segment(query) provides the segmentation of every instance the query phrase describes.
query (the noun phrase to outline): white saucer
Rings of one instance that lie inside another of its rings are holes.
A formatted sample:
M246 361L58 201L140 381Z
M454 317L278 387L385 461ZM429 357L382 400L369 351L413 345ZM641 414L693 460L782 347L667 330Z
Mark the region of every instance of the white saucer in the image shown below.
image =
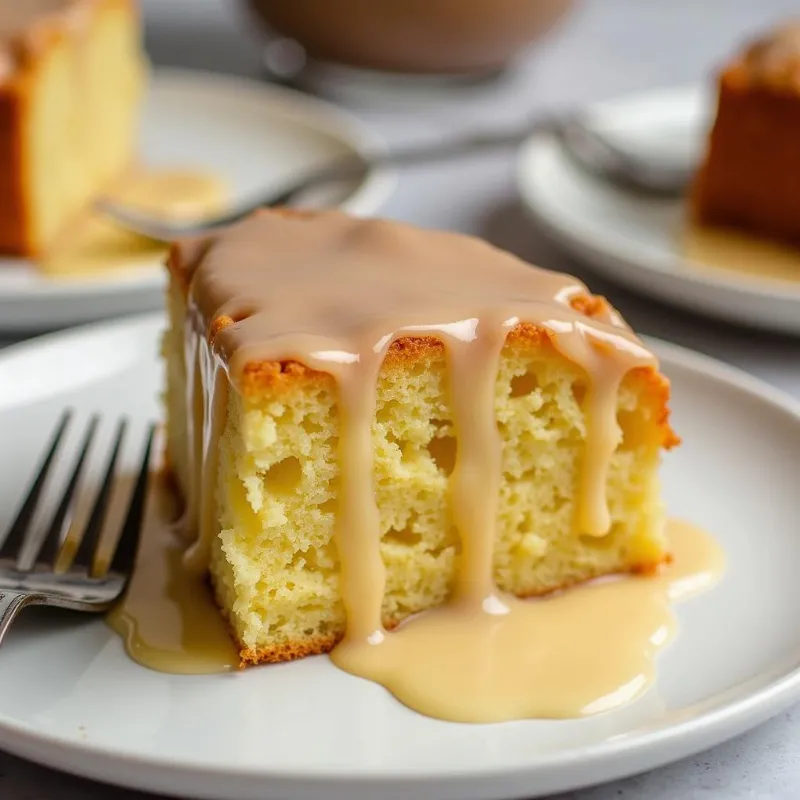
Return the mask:
M372 154L383 151L384 143L361 122L327 103L278 86L240 78L209 73L169 69L155 71L143 115L139 149L144 163L155 166L184 166L204 168L220 176L230 185L233 202L249 200L271 186L280 187L294 176L316 166L326 164L344 156ZM48 329L131 312L152 310L162 306L163 278L158 263L144 263L131 270L113 272L88 280L59 280L42 275L28 261L0 257L0 330L15 332ZM376 211L392 191L395 179L386 171L371 170L362 182L354 181L308 195L308 203L338 204L353 214L368 215Z
M658 683L641 701L618 711L580 721L533 721L481 726L449 724L420 717L397 703L382 688L336 670L324 656L230 675L191 677L160 674L138 666L124 655L120 642L100 621L30 611L11 632L0 654L0 748L60 769L127 786L188 797L236 800L314 800L531 798L632 774L698 752L755 725L800 699L800 538L797 534L800 504L795 465L800 463L800 406L760 382L715 361L661 343L656 346L674 386L674 423L686 443L665 462L664 483L670 512L712 530L724 547L728 562L727 574L715 589L677 607L681 632L659 663ZM84 413L99 409L108 419L125 410L141 425L155 414L160 371L156 358L159 317L135 318L48 337L12 348L0 355L0 527L7 523L57 413L68 403Z
M557 142L548 135L532 137L521 150L518 166L518 186L522 199L538 223L566 249L589 264L600 273L634 290L711 317L776 331L800 334L800 282L757 277L739 272L698 267L682 255L680 237L686 214L686 202L643 199L619 190L573 165ZM696 87L652 92L597 105L589 111L597 125L629 146L654 155L665 154L696 160L702 154L715 100L707 92Z

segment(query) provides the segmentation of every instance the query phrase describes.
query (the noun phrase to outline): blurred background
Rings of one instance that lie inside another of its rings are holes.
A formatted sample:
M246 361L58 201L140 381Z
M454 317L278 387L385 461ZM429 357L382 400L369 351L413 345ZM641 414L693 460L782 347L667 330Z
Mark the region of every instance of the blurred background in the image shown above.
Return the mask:
M390 144L425 139L477 124L483 127L519 120L541 108L570 107L638 91L709 81L711 74L744 40L799 11L796 0L677 0L667 3L657 0L466 0L459 2L372 2L348 0L337 2L266 0L144 0L146 47L155 64L197 68L276 81L266 64L275 60L277 32L258 25L255 19L273 19L291 32L300 33L303 15L310 21L320 11L323 24L333 8L371 9L368 16L379 18L380 6L405 9L406 19L436 18L445 30L448 26L434 10L441 6L456 20L461 13L479 18L507 15L488 30L470 26L471 37L501 38L513 52L507 71L477 70L476 81L440 78L402 81L331 69L315 63L289 82L344 106L375 127ZM381 212L422 224L474 230L476 218L497 211L513 197L513 153L505 152L472 160L403 170L396 192ZM353 14L342 12L342 38L353 33ZM423 47L419 59L428 64L436 58ZM285 47L291 65L303 56ZM455 20L449 26L453 38L459 37ZM326 32L332 43L336 41L332 24ZM305 31L310 36L316 31L313 21ZM413 48L408 49L407 63L413 62ZM294 15L282 13L289 7L298 9ZM541 26L549 31L537 37ZM263 17L254 12L260 5Z
M548 0L495 0L431 3L409 0L405 3L386 1L387 6L405 6L412 18L422 9L440 6L450 8L510 9L511 19L533 18L528 28L533 39L540 18L561 20L548 37L517 58L517 73L504 82L502 94L523 95L533 100L579 102L668 83L695 82L707 69L730 55L732 47L755 32L799 12L800 8L795 0L711 0L701 3L683 0L666 3L655 0L561 0L555 3ZM259 31L249 10L261 6L269 20L269 8L298 7L309 17L315 9L358 7L378 9L383 3L353 2L322 3L317 0L293 3L280 0L151 0L144 0L146 47L157 64L201 68L248 76L263 74L265 31Z

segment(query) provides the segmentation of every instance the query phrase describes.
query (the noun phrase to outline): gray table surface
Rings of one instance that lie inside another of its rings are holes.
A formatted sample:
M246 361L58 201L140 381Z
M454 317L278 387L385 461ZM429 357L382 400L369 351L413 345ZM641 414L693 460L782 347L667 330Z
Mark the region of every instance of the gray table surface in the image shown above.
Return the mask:
M586 0L579 12L513 74L491 88L421 106L353 108L391 142L435 137L468 124L510 121L541 104L568 105L654 87L697 82L746 34L798 10L798 0L674 0ZM514 157L509 152L472 161L407 170L381 214L432 227L444 227L479 234L533 262L581 275L597 291L608 294L638 330L689 346L741 367L800 397L800 341L715 324L645 301L600 280L546 242L528 223L514 193ZM727 800L800 797L800 715L795 708L748 734L698 756L641 776L562 796L561 800L607 800L630 797L639 800ZM258 42L247 39L235 2L219 0L144 0L148 48L155 62L254 76L261 74ZM0 799L5 800L147 800L144 794L103 786L48 770L0 752Z

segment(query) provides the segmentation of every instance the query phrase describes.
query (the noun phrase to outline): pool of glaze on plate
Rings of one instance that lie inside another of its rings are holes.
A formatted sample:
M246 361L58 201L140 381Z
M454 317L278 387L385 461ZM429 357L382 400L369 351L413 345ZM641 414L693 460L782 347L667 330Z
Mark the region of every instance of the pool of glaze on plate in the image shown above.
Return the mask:
M542 598L524 601L508 597L499 598L495 614L458 615L448 605L419 615L406 622L366 659L372 675L405 704L432 717L475 722L525 718L558 718L586 716L618 707L641 695L654 682L656 655L672 641L678 628L672 604L712 587L722 575L724 560L720 547L707 533L685 522L670 519L666 529L673 561L654 576L624 576L599 580ZM238 655L204 578L184 569L182 561L186 542L174 532L161 488L149 511L147 532L127 598L108 617L109 624L122 636L129 655L142 665L160 671L191 674L223 672L238 668ZM347 670L348 657L346 648L338 661Z
M695 269L707 271L723 271L737 274L755 280L800 282L800 248L794 248L788 245L757 237L730 229L714 228L703 228L692 225L683 232L681 241L682 255L690 261Z

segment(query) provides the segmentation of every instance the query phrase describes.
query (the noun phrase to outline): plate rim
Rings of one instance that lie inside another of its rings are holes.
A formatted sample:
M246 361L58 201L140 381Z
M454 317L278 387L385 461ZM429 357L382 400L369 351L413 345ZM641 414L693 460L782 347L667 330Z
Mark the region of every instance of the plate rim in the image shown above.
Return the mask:
M551 213L547 203L542 204L536 182L531 179L533 161L546 145L564 150L546 130L532 134L518 149L514 169L516 189L527 211L549 236L568 252L572 253L605 277L636 292L665 299L668 295L645 279L654 275L673 284L674 291L669 292L671 304L686 305L708 314L713 311L704 304L674 299L680 291L688 292L697 287L726 294L742 301L770 302L795 309L800 305L800 283L774 278L761 278L722 270L677 269L677 265L695 265L695 260L669 254L662 260L644 257L635 246L629 247L619 240L600 242L593 238L573 233L568 223L559 214ZM709 103L709 87L701 82L623 94L614 98L586 105L583 112L602 122L612 120L617 114L637 114L637 108L662 103L675 105L695 106L700 102ZM624 264L625 269L640 276L638 281L619 272L619 264ZM770 325L765 321L762 327L776 327L785 331L785 325Z
M787 659L788 667L761 672L712 697L700 701L700 705L722 695L735 694L693 718L624 737L614 737L586 746L531 758L524 766L482 766L393 772L370 766L358 772L323 768L310 773L301 767L280 770L234 765L223 768L167 755L141 756L95 741L81 741L38 730L35 726L0 713L0 747L10 753L72 773L133 788L186 794L186 784L195 783L194 797L214 797L212 785L203 790L201 782L214 780L258 782L264 797L275 797L286 791L292 796L329 797L336 791L349 791L351 797L366 798L378 787L391 791L441 792L447 784L446 797L472 798L508 796L517 792L528 797L539 796L529 782L570 769L576 772L560 790L575 789L649 770L720 743L768 719L800 699L800 656ZM730 364L682 346L645 336L664 366L672 366L726 385L800 424L800 401L785 391ZM165 319L160 311L109 321L100 321L35 338L0 350L0 374L6 361L73 342L114 333L162 329ZM149 778L132 778L124 769L147 765L151 772ZM227 783L231 797L251 797L242 783L242 794ZM764 684L748 690L751 681Z

